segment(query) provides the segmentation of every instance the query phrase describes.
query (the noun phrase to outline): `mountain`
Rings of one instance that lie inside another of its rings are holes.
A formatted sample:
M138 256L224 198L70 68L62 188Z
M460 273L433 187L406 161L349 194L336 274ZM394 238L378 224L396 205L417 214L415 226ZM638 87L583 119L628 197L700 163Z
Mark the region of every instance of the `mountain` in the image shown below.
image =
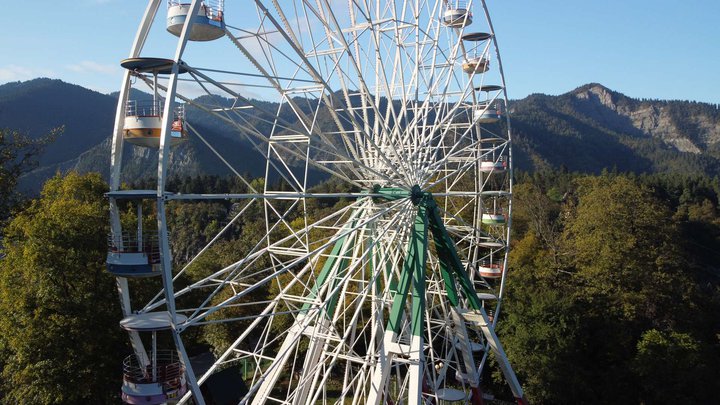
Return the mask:
M21 190L31 193L36 192L44 181L56 173L74 169L82 172L97 171L109 178L111 139L117 103L117 93L106 95L58 80L41 78L29 81L8 83L0 86L0 127L16 129L34 138L45 136L54 129L62 127L62 131L55 141L47 145L39 160L39 167L23 177L20 186ZM231 136L221 136L234 132L226 125L190 110L187 116L196 118L193 123L196 128L211 135L211 141L216 150L224 151L226 160L235 167L246 167L250 176L261 176L264 171L265 163L257 152L249 153L250 147L247 142ZM200 140L192 137L189 141L171 150L170 159L172 171L169 175L226 174L231 173ZM157 174L157 155L149 149L126 145L123 155L123 181L152 178ZM151 95L133 89L133 99L151 99Z
M42 167L60 163L75 158L83 152L103 141L109 135L115 113L116 101L106 95L58 80L44 79L36 79L31 81L10 83L0 86L0 127L16 129L33 137L40 137L48 134L52 129L65 126L63 133L41 158L40 163Z
M535 94L511 103L511 115L514 135L517 167L527 170L563 166L572 171L598 172L604 168L615 168L620 171L643 172L702 172L712 175L720 174L720 110L717 105L686 101L640 100L628 97L598 84L589 84L558 96Z
M594 82L558 96L535 94L510 103L513 131L515 168L528 171L563 167L571 171L598 172L606 168L635 172L664 172L720 174L720 111L717 105L686 101L642 100L631 98ZM112 129L118 93L106 95L58 80L36 79L31 81L10 83L0 86L0 127L16 129L35 137L43 136L56 127L64 126L64 132L52 143L47 146L37 169L24 177L22 185L25 190L37 190L42 182L56 172L74 169L81 171L98 171L108 176ZM189 108L187 114L189 122L208 137L214 148L233 166L253 176L262 176L265 169L262 151L258 151L246 140L239 137L237 130L220 120ZM171 175L230 174L229 170L201 140L192 137L189 141L173 149L170 155ZM157 156L151 150L127 145L123 154L124 181L154 178L157 168ZM230 106L233 100L215 98L212 103ZM277 103L259 102L268 110L277 111ZM259 119L252 124L268 130L270 124ZM148 94L135 91L132 96L137 99L150 98ZM290 120L293 114L284 108L280 113ZM321 126L330 119L321 113ZM302 108L313 109L312 104Z

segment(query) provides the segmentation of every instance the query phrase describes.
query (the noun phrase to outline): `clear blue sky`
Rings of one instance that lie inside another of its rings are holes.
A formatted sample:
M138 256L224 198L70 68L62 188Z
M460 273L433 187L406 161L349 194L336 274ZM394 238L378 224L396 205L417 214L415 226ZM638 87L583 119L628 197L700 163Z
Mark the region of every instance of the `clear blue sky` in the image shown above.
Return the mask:
M532 93L560 94L586 83L597 82L633 97L694 100L720 104L720 0L488 0L499 41L511 98L520 98ZM117 91L121 80L120 60L127 57L135 31L147 3L143 0L113 0L37 1L2 0L3 11L0 15L0 83L44 76L56 78L104 92ZM168 41L167 55L171 55L173 45ZM229 2L251 0L225 0Z

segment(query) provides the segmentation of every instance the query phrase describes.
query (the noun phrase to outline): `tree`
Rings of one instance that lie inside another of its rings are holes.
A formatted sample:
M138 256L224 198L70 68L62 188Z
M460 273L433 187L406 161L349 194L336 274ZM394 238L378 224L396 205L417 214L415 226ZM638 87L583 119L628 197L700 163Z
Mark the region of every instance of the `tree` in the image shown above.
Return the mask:
M512 303L500 324L503 342L513 365L519 373L527 397L534 403L587 403L587 398L592 397L590 370L583 366L582 311L581 305L560 289L540 288L518 288L512 287L507 290L513 294L508 296ZM517 282L523 277L517 277L510 281ZM515 292L522 291L522 297Z
M651 329L644 333L637 345L637 352L631 366L639 376L641 393L648 404L675 403L709 403L715 395L709 395L703 398L703 394L709 394L711 390L704 387L707 382L696 377L710 372L702 360L702 354L701 345L688 334L675 332L662 332L655 329Z
M653 190L631 176L608 174L601 176L577 176L558 209L549 210L548 193L556 186L533 179L513 189L521 232L515 239L511 256L503 318L499 331L512 364L516 367L529 399L532 403L648 403L668 402L710 403L712 384L718 377L717 304L720 300L716 280L710 277L713 263L704 260L707 277L694 279L683 235L672 217L667 200L655 197L668 190ZM716 219L713 203L699 199L694 217L706 224Z
M65 177L57 176L46 182L39 199L35 200L7 225L5 237L5 258L0 263L0 338L5 349L5 362L2 372L2 388L7 403L50 404L105 403L117 402L123 353L128 351L125 337L118 325L120 311L113 277L105 271L106 243L109 225L107 204L103 197L108 188L98 174L81 175L72 172Z
M54 138L62 129L53 130L47 137L38 140L34 140L25 135L18 132L0 128L0 221L4 221L9 217L11 212L20 200L20 196L16 191L16 186L21 175L36 167L37 163L36 159L41 152L45 144Z
M677 245L680 233L669 219L671 215L667 207L655 198L650 190L623 176L584 177L579 180L577 209L565 229L564 237L570 260L569 265L574 269L576 283L585 287L580 292L583 299L603 298L618 316L629 321L636 322L647 328L672 325L679 304L676 299L683 296L688 286L689 280L683 272L682 257Z

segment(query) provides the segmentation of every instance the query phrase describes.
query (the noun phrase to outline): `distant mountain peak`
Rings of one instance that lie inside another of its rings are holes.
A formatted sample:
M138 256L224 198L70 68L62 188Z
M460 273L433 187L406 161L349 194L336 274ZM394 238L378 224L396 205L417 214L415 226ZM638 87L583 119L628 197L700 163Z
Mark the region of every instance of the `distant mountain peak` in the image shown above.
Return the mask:
M576 93L588 91L590 90L595 91L610 92L614 92L614 91L603 85L599 83L593 82L581 86L570 92L572 93Z
M0 99L9 99L22 96L37 97L41 97L46 94L53 93L64 93L72 92L73 96L78 96L82 94L93 94L95 97L102 96L102 94L94 90L83 87L82 86L66 82L59 79L53 79L44 77L23 81L10 82L0 85Z
M612 110L617 110L617 104L619 100L623 95L608 88L598 83L589 83L574 90L569 93L582 100L594 101Z

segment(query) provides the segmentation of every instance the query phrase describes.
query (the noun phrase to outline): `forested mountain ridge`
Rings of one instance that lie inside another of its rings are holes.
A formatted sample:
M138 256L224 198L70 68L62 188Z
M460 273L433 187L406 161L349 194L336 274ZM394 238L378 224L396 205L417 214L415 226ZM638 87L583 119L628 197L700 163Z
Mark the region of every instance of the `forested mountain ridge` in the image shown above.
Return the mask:
M115 112L116 102L112 97L75 85L56 80L42 78L23 82L16 82L0 85L0 127L19 131L35 138L44 136L55 128L64 127L64 134L51 145L42 156L40 160L41 167L48 167L74 158L103 141L111 131Z
M20 187L22 191L33 193L39 191L43 183L57 172L75 170L82 173L99 172L107 179L109 175L110 152L117 99L117 93L103 94L58 80L41 78L23 82L16 82L0 85L0 128L10 128L34 138L45 136L54 128L62 128L61 134L50 144L46 145L37 168L21 178ZM228 174L229 172L197 138L171 150L170 155L172 174L180 176L188 176L204 174ZM136 180L153 176L157 169L157 154L148 149L127 145L124 149L124 180ZM242 161L253 176L260 175L264 164L257 152L252 156L243 152L248 148L241 140L225 137L220 137L212 142L217 150L233 150L238 152L225 157L238 168ZM152 96L133 89L132 99L147 99ZM200 129L212 123L206 118L193 124ZM217 133L223 129L211 128Z
M661 172L702 173L713 175L720 173L720 110L717 105L686 101L640 100L628 97L598 84L589 84L558 96L534 94L512 103L511 112L518 167L526 170L565 167L572 171L599 173L603 168L616 168L621 171L641 173Z
M589 84L558 96L534 94L520 100L512 101L510 105L515 147L513 157L516 168L527 171L564 167L572 171L598 173L606 168L639 173L662 172L720 174L720 111L717 105L686 101L643 100L631 98L597 84ZM45 149L38 168L24 177L22 187L27 190L39 190L40 185L57 171L77 170L81 172L98 171L107 178L112 129L118 93L106 95L57 80L36 79L31 81L10 83L0 86L0 127L17 129L33 137L45 136L52 128L64 126L64 133ZM247 172L254 177L263 175L263 152L255 149L232 128L190 108L187 121L211 135L214 148L225 152L225 156L238 170ZM180 176L207 174L226 175L229 171L200 140L191 137L190 141L171 151L172 174ZM125 149L125 175L128 181L152 177L156 171L156 157L150 150L127 145ZM277 105L267 102L259 102L269 111L277 111ZM140 98L146 95L135 93Z

